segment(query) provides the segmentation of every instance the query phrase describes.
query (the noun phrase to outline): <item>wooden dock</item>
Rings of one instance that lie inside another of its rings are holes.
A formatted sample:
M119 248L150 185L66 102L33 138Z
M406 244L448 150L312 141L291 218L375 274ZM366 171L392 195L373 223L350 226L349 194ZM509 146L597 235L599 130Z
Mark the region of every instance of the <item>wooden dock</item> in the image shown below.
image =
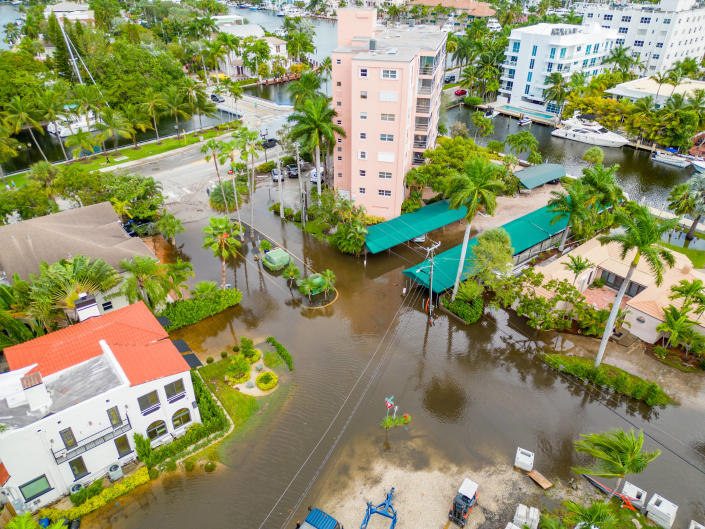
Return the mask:
M526 474L543 489L546 490L552 487L554 484L547 479L540 473L536 470L534 470Z

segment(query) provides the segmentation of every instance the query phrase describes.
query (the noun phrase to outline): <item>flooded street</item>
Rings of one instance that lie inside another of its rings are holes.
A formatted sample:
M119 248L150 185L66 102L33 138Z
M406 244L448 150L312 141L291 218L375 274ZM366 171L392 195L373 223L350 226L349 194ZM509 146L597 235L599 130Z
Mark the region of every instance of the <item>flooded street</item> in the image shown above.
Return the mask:
M256 226L318 271L330 267L336 274L340 298L327 309L304 309L282 278L269 275L252 258L252 251L228 267L228 279L244 292L242 305L172 334L172 338L184 338L195 351L216 355L243 335L259 340L272 334L293 353L295 368L281 394L245 431L230 439L223 448L225 469L212 475L197 473L187 478L178 473L101 515L100 526L105 529L190 528L293 528L296 519L304 519L308 505L320 505L384 459L401 461L411 469L429 471L452 465L468 470L469 476L498 464L511 465L517 445L536 452L536 468L550 479L569 479L570 467L578 464L572 445L578 434L615 428L643 428L649 436L648 449L662 448L663 453L644 474L630 479L646 490L662 494L680 506L676 527L685 528L691 518L702 519L705 514L705 405L702 377L695 384L696 402L652 411L629 400L604 400L549 369L536 357L537 352L553 350L553 345L503 311L488 313L480 323L465 328L442 316L427 327L420 290L401 295L405 282L400 270L424 260L420 250L403 247L369 258L365 268L362 260L344 256L267 211L276 195L267 183L257 191ZM187 232L176 236L181 255L193 262L197 276L193 281L220 279L220 263L200 247L204 220L187 224ZM400 413L410 413L412 420L407 429L392 429L385 449L385 434L379 424L385 413L384 398L394 394ZM417 527L401 511L399 527ZM444 249L455 243L441 233ZM345 525L359 523L365 508L361 501L358 519ZM557 349L569 349L569 343L558 343Z

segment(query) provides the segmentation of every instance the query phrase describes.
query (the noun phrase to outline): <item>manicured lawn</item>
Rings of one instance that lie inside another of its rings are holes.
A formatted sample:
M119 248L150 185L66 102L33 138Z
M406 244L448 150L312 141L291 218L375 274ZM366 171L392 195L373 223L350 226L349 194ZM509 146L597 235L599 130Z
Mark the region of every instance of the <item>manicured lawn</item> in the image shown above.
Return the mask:
M11 185L12 184L9 183L14 182L16 187L20 187L26 184L27 181L26 172L23 172L18 174L6 177L6 182Z
M666 243L663 243L664 246L676 252L686 255L690 259L693 264L695 268L705 268L705 251L687 248L684 248Z
M237 391L224 382L225 371L231 359L227 358L214 363L205 365L198 370L208 386L220 401L233 421L235 430L243 426L259 409L259 405L255 397L249 396Z

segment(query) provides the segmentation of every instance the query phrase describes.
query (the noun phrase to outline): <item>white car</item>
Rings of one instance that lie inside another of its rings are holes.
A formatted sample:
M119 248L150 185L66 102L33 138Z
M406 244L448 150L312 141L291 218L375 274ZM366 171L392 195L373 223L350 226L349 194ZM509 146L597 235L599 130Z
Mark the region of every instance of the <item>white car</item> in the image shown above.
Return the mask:
M281 172L280 172L278 168L274 168L273 170L272 168L271 175L272 181L277 182L281 179L283 179L283 176Z
M310 182L316 184L318 183L318 177L316 169L315 168L311 170L310 177ZM324 177L325 175L324 169L325 168L321 167L321 176Z

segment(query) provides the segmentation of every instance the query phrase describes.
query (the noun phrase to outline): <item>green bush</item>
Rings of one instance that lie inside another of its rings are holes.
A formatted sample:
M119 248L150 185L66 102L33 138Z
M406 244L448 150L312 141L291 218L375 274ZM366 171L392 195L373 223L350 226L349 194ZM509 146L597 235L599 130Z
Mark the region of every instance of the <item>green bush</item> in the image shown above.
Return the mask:
M467 280L460 283L456 298L467 303L482 295L485 289L476 281L472 280Z
M221 354L221 358L227 358L228 354L228 352L226 351L222 351Z
M597 277L593 282L591 286L591 288L599 288L604 287L606 283L604 279L601 277Z
M176 470L177 469L177 465L175 461L173 459L169 459L166 464L166 470L170 472L172 472Z
M283 276L287 279L294 280L300 278L300 271L296 265L292 262L283 270Z
M261 252L266 252L272 249L272 243L265 239L264 239L260 241L259 248Z
M237 353L241 350L240 349L239 345L235 345L232 347L232 351L235 353Z
M267 209L277 215L279 215L280 211L280 202L276 202L272 205Z
M654 354L657 358L661 359L665 359L668 356L669 352L668 350L661 346L658 345L654 347Z
M149 479L152 480L156 479L159 476L160 472L158 468L152 467L153 468L149 468L148 473Z
M302 220L302 214L301 210L298 210L294 213L293 218L294 222L301 222Z
M265 372L259 374L256 379L256 385L260 390L265 391L269 390L273 388L277 385L278 381L277 375L271 372Z
M401 211L402 214L414 212L422 207L421 199L417 197L408 197L402 202Z
M294 216L294 212L292 208L286 208L285 206L284 211L284 216L286 219L293 220Z
M463 103L467 106L477 106L483 103L483 99L479 97L475 96L468 95L463 99Z
M285 347L277 341L274 337L270 336L265 341L274 347L277 353L286 364L289 370L293 370L293 359L291 355Z
M235 199L233 193L233 186L232 181L228 179L223 181L222 184L216 184L210 192L209 203L212 208L217 211L224 212L225 210L225 205L223 199L223 192L228 204L228 209L231 213L235 208ZM236 184L237 193L239 202L241 205L242 197L243 195L247 195L249 191L247 185L240 182Z
M213 472L216 468L216 463L211 461L210 461L206 463L204 467L205 471L209 473Z
M188 299L178 300L168 304L164 311L160 315L168 318L171 324L167 327L167 331L175 330L195 323L220 312L241 302L242 298L242 293L237 289L224 290L218 289L212 292L201 294Z
M465 323L469 325L478 321L482 316L484 308L484 303L482 297L477 297L468 302L457 299L451 302L449 296L443 296L442 301L445 308L462 319Z
M70 499L74 506L79 506L89 499L101 493L103 489L102 480L103 479L99 479L88 486L82 489L78 492L70 495Z
M493 140L489 140L487 143L487 148L491 151L497 153L503 153L505 148L505 143L501 141Z
M281 163L282 167L287 166L285 165L295 164L296 162L295 157L290 155L288 155L282 158L281 159Z
M193 460L189 459L187 459L184 464L185 470L188 472L192 472L195 467L195 463Z
M261 164L256 167L256 172L262 174L271 172L275 167L276 169L276 162L272 161L269 161L262 164Z
M208 358L207 356L206 363L209 364L210 364L214 362L214 358L210 356Z
M227 380L234 384L240 384L245 382L250 379L250 363L246 357L242 354L239 354L233 357L226 370L226 374Z

